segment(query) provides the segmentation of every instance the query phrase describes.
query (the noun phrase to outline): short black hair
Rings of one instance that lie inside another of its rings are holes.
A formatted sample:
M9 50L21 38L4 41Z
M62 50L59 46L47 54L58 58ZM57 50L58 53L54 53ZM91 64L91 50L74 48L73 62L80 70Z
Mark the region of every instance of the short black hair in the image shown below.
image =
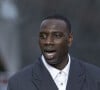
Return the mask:
M50 19L57 19L62 20L66 23L69 30L69 33L71 33L71 24L68 18L59 14L53 14L55 15L50 15L46 17L43 18L43 20Z

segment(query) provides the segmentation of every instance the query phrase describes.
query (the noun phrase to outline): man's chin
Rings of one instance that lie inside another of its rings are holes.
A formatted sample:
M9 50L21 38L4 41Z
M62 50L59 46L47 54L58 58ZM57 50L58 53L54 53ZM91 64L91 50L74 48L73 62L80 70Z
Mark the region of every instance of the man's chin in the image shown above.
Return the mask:
M53 59L47 58L46 61L49 65L55 65L56 63L56 59Z

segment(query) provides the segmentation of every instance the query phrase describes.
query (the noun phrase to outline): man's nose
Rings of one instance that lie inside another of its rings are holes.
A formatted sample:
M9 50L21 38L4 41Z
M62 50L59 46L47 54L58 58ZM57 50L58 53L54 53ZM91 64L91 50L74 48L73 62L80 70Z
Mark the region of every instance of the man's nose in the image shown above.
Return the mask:
M50 36L48 36L46 40L46 44L53 44L54 42L53 38L50 34Z

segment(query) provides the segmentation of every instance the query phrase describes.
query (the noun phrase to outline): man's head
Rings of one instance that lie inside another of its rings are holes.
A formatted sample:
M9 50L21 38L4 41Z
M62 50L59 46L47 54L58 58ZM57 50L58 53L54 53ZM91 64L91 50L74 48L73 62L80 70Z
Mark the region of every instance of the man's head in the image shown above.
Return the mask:
M51 15L53 16L49 16L43 19L43 20L40 27L39 39L39 43L41 51L45 58L48 64L49 64L57 68L61 69L67 64L68 60L67 58L68 54L68 50L72 43L72 38L71 27L70 23L68 19L62 16L58 15Z

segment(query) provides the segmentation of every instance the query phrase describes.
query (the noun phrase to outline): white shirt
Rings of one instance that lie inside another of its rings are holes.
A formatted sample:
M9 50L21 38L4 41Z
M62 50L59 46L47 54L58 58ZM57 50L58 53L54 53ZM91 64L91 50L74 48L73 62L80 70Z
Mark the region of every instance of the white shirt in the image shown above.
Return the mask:
M71 61L69 53L68 56L69 60L67 65L65 66L63 70L60 70L53 67L47 63L43 55L42 56L42 61L44 65L49 72L56 85L58 88L58 90L66 90L66 88L68 80L69 73L70 65Z

